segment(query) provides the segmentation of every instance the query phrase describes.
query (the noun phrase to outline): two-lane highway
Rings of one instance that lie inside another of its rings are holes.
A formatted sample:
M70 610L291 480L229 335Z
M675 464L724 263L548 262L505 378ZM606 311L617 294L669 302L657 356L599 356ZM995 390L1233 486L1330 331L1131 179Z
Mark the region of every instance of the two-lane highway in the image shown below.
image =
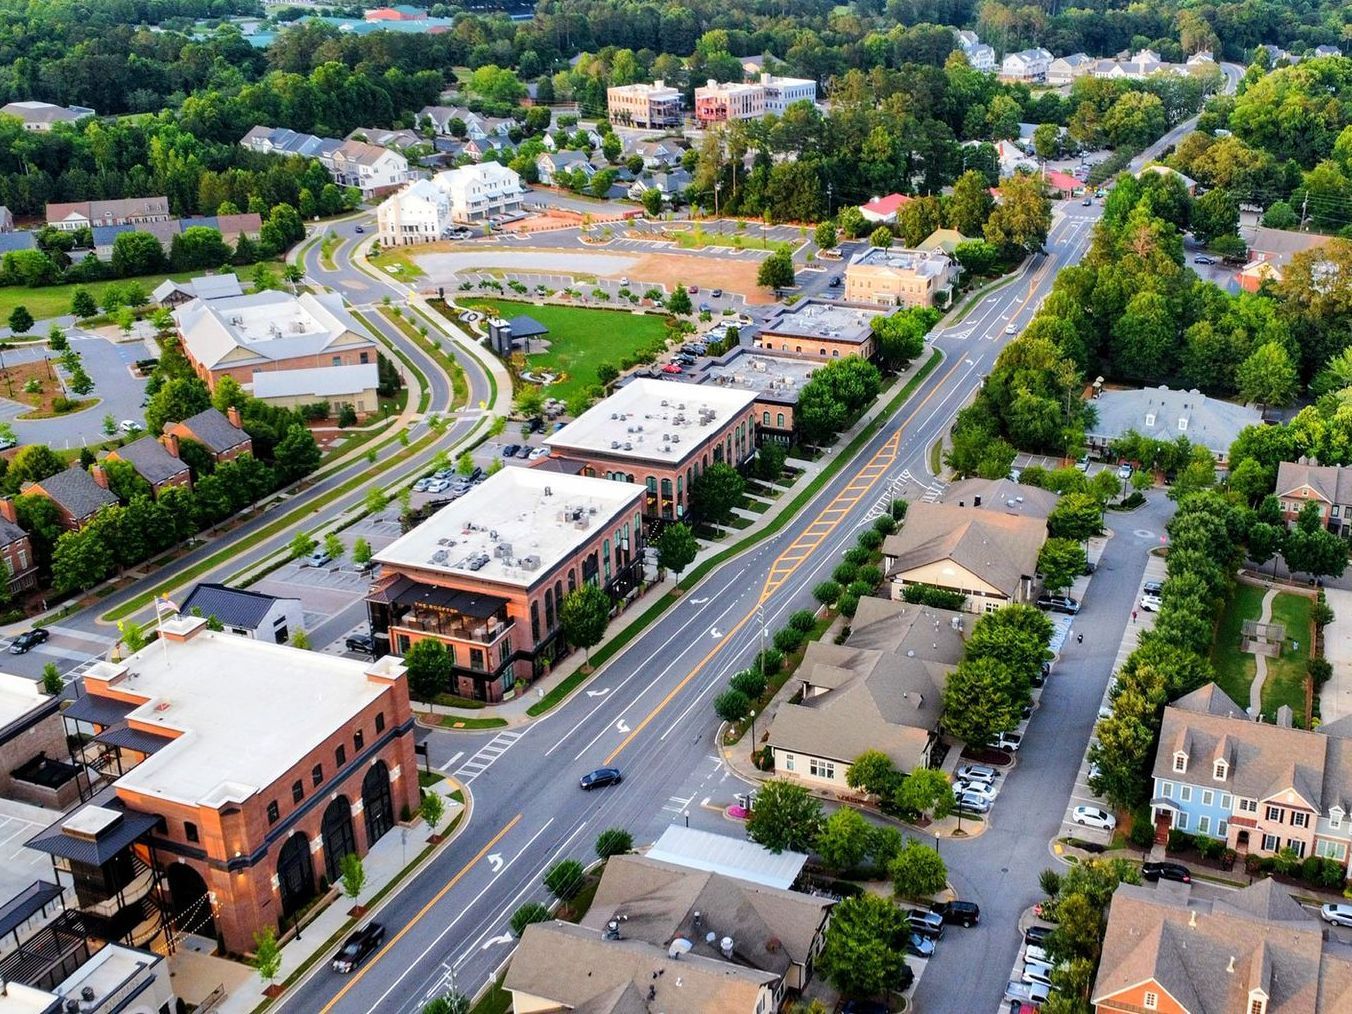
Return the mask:
M596 835L612 825L629 829L638 841L650 841L675 819L740 834L704 803L707 798L727 803L736 789L718 763L710 698L761 647L762 629L776 631L794 609L815 606L810 593L890 496L921 496L930 484L926 453L981 382L1007 340L1006 328L1022 329L1046 294L1058 268L1081 257L1098 210L1071 204L1060 209L1045 254L1032 258L1021 277L980 302L964 321L935 336L945 359L908 401L784 531L712 572L603 669L584 691L535 725L496 735L432 734L430 762L466 779L475 801L472 821L455 844L388 901L378 918L398 931L372 960L351 977L332 976L322 964L281 1002L291 1011L412 1012L453 982L462 992L477 992L511 952L508 918L525 901L546 899L540 876L558 856L590 860ZM623 784L586 794L577 787L578 775L610 762L624 771Z

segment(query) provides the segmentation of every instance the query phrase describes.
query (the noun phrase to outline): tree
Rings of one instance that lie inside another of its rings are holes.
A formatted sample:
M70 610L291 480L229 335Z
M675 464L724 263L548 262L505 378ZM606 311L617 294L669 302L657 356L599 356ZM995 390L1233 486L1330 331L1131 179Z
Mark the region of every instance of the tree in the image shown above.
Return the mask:
M282 960L281 949L277 942L275 930L272 926L266 926L261 930L255 932L253 936L255 950L252 964L264 981L271 984L280 970Z
M115 274L122 277L141 276L164 271L167 266L166 258L159 239L150 233L130 231L118 235L114 240L110 264Z
M444 817L445 805L444 801L440 794L434 791L425 791L420 804L420 813L432 834L436 834Z
M526 927L535 923L550 921L551 915L548 908L540 902L528 902L517 909L513 914L509 922L510 929L518 938L523 934ZM423 1014L427 1014L425 1007Z
M902 776L897 770L888 756L875 748L865 751L853 760L846 772L846 782L849 787L864 790L874 796L884 799L890 798L898 785Z
M847 897L834 908L822 951L818 959L818 966L836 989L848 995L869 996L879 995L895 987L906 963L903 949L896 945L906 930L906 920L900 909L889 900L874 894L865 892L853 897Z
M289 644L293 647L304 650L310 650L312 647L308 633L302 628L298 628L290 635Z
M452 667L451 657L442 643L434 638L423 638L413 643L404 654L410 696L428 704L448 688Z
M114 553L107 543L100 529L91 526L83 530L67 532L57 538L52 557L52 573L53 587L59 592L87 590L106 578L113 570L115 563Z
M72 294L71 300L71 311L74 317L82 319L95 316L99 311L95 300L91 293L85 288L76 288Z
M632 834L623 828L611 828L602 832L597 838L594 849L596 855L601 859L607 859L613 856L626 854L633 851L634 844Z
M119 639L129 655L134 654L146 646L147 639L141 626L132 620L120 620L117 625L119 634Z
M58 696L64 691L64 681L55 663L50 661L44 664L42 672L42 687L44 692L51 696Z
M8 318L9 327L14 334L25 334L32 330L35 322L32 316L25 306L18 305L13 308Z
M681 523L668 526L663 532L658 542L658 553L659 567L669 570L679 578L680 573L695 559L699 546L689 525Z
M1086 493L1068 493L1061 497L1056 506L1049 515L1047 521L1049 534L1054 538L1062 538L1083 542L1096 535L1102 530L1103 507L1098 500Z
M935 819L941 819L952 812L955 802L952 786L943 772L933 768L917 767L902 781L893 794L892 799L895 806L905 814L913 816L929 815Z
M871 246L883 249L890 248L895 238L892 231L887 225L883 224L877 227L869 236L869 241Z
M751 708L751 701L747 694L735 687L720 694L714 699L713 706L716 715L725 722L733 723L742 721L749 715Z
M828 221L817 224L814 234L814 241L819 250L831 250L836 248L838 244L838 233L835 224Z
M1241 396L1247 401L1255 402L1262 406L1284 406L1294 398L1298 385L1297 370L1284 346L1275 341L1263 344L1253 351L1237 370L1236 378Z
M581 863L574 859L558 860L548 868L543 879L544 885L556 899L562 902L568 902L580 891L585 879L584 869Z
M340 536L335 532L330 532L325 536L323 545L326 554L335 560L341 559L346 552L346 548Z
M65 470L67 464L45 444L29 444L19 449L9 463L9 467L5 474L8 483L21 487L27 482L36 482Z
M365 886L367 878L361 858L354 852L348 852L341 857L340 864L340 876L343 893L354 903Z
M451 989L427 1002L420 1008L420 1014L470 1014L472 1004L470 998L455 990ZM517 915L533 907L544 910L545 914L543 919L534 919L530 921L546 921L549 917L548 910L538 903L529 903L520 908L511 921L515 924ZM523 930L528 923L522 923Z
M896 894L900 897L914 899L926 898L944 889L947 882L946 866L936 850L913 839L909 839L890 863L888 869Z
M928 308L917 308L883 316L876 316L871 323L871 329L876 338L879 358L887 369L901 369L924 352L926 335L939 319L938 311Z
M984 239L1006 252L1036 253L1042 251L1051 223L1050 204L1044 192L1041 177L1017 172L1013 177L1005 180L1001 187L1001 202L992 209L984 227Z
M745 491L745 480L737 470L726 463L716 462L710 466L690 484L691 506L700 518L716 523L724 521L741 502Z
M305 427L297 423L288 428L284 437L279 441L274 450L275 465L281 484L288 484L313 471L320 463L321 453L310 431Z
M665 199L661 190L656 187L650 187L643 192L641 200L646 215L650 218L658 218L664 211Z
M1194 202L1190 216L1190 222L1195 239L1204 245L1210 245L1216 238L1236 234L1239 226L1239 205L1226 189L1218 187L1209 191Z
M586 584L567 594L560 609L560 622L565 640L571 645L584 648L584 657L589 665L589 649L601 641L609 622L611 603L609 596L594 584Z
M945 206L946 218L949 227L968 237L980 237L983 233L985 224L994 206L994 199L989 190L989 184L984 174L976 170L967 170L954 183L952 193Z
M1061 127L1054 123L1041 123L1033 131L1033 141L1035 152L1040 159L1047 160L1054 159L1059 152Z
M843 872L858 866L868 854L872 839L872 826L854 809L848 806L842 806L831 814L825 821L815 843L815 849L827 866L834 871Z
M365 567L373 559L373 553L370 545L366 538L359 536L354 541L352 548L352 559L354 563L361 567Z
M667 301L667 308L671 313L679 315L689 315L692 311L692 304L687 290L683 283L678 283Z
M165 422L180 421L211 407L211 395L205 384L196 377L176 377L164 382L148 401L145 414L147 430L152 434L162 433Z
M777 291L792 287L795 283L795 271L791 253L786 249L780 249L760 263L757 276L757 284Z
M1000 733L1013 729L1019 723L1027 686L1010 667L994 657L978 658L964 658L950 675L944 686L942 723L946 732L974 747L989 745Z
M762 784L746 826L748 837L776 853L787 850L809 852L821 831L822 811L820 803L811 796L803 786L780 779L772 779Z
M1051 590L1058 590L1068 587L1076 577L1085 572L1086 566L1086 556L1083 544L1079 541L1063 538L1049 538L1043 545L1038 558L1038 570L1044 577L1046 587Z
M302 559L308 557L316 550L319 542L308 533L300 530L292 539L288 545L293 559Z

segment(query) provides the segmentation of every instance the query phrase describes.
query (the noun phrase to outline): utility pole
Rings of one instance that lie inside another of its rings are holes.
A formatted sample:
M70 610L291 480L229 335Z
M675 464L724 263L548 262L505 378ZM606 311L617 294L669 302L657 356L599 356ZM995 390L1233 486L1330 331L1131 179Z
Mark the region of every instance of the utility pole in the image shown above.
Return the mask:
M714 185L715 209L715 217L718 222L718 228L721 236L721 220L719 217L719 208L718 204L721 187L721 180L717 180Z
M830 218L833 212L833 184L829 181L826 188L828 199L828 213L827 217Z
M1301 232L1307 231L1308 221L1307 211L1308 209L1308 189L1304 196L1302 203L1300 227Z

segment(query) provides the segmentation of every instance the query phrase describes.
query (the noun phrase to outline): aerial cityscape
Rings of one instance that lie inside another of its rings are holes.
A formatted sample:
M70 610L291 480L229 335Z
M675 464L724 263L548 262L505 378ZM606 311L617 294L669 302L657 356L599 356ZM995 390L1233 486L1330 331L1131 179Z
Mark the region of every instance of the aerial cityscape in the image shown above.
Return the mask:
M370 6L307 0L0 0L0 1014L889 1014L1333 1014L1352 1010L1352 30L1345 5L1108 0L1016 6L1003 0L659 4L647 0Z

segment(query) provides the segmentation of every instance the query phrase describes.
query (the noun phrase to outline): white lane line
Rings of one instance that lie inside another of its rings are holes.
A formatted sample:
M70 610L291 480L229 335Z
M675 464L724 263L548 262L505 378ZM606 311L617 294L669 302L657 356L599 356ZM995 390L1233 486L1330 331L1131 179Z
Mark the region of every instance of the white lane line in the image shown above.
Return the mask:
M450 768L450 766L454 764L464 755L464 751L458 752L446 762L438 767L438 770L445 771Z

